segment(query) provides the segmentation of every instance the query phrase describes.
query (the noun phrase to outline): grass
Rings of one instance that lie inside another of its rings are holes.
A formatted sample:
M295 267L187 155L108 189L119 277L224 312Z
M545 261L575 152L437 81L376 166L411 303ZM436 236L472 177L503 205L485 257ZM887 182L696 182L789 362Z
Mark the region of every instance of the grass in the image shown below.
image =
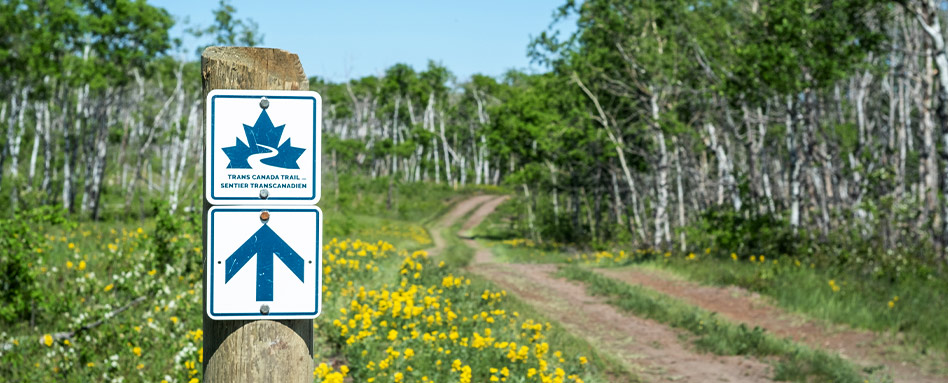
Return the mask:
M714 285L736 285L772 297L781 307L821 319L876 331L905 333L917 347L919 353L926 354L935 351L948 352L948 322L943 315L948 309L948 283L942 280L907 278L899 280L870 278L849 272L812 267L801 261L799 267L793 259L780 259L775 265L772 260L765 262L750 262L745 258L735 262L710 259L698 262L688 262L677 258L669 262L649 262L645 264L667 269L693 280Z
M598 352L595 347L588 342L574 335L557 323L549 321L542 313L515 297L509 295L505 304L508 311L517 312L524 317L534 318L550 327L545 338L553 347L562 351L564 355L586 355L596 372L597 380L634 383L642 380L626 369L614 356ZM473 280L472 286L477 286L476 289L498 290L496 286L482 278L465 272L463 275Z
M494 240L502 240L515 238L516 222L510 217L516 217L519 209L516 205L516 198L511 198L497 206L494 212L486 217L478 226L469 230L471 236L481 239Z
M598 353L594 347L586 341L575 336L555 322L551 323L531 306L512 296L506 296L503 308L510 312L517 312L523 317L534 318L538 321L543 322L549 327L546 337L552 347L559 349L566 355L587 355L593 367L597 381L640 382L639 378L624 368L619 361L610 355ZM475 250L466 245L456 234L466 220L477 209L473 209L451 226L434 230L440 230L442 235L446 242L446 246L439 258L445 262L446 269L451 270L454 275L462 276L473 281L474 291L488 290L493 291L499 290L496 285L478 276L465 272L464 268L470 263Z
M479 243L486 248L490 249L498 261L513 263L566 263L573 262L575 258L568 254L557 250L552 250L536 245L533 241L520 239L511 239L500 241L484 239L478 239Z
M777 338L758 328L751 329L743 325L735 325L719 318L714 314L650 290L616 281L589 270L575 266L561 266L559 274L564 277L585 283L591 294L607 297L611 304L642 317L649 318L688 331L694 335L694 343L699 349L722 355L747 355L762 358L775 357L775 379L797 381L848 382L859 383L866 380L856 367L836 355L806 347L788 340Z
M501 242L491 242L494 251L508 262L534 262L592 264L601 267L615 267L632 266L666 270L683 278L705 284L723 286L738 286L772 298L777 306L789 311L802 313L813 318L887 334L899 337L897 344L907 340L906 346L896 350L902 358L936 371L947 372L946 368L939 365L948 351L948 322L942 313L948 312L948 281L929 276L915 277L905 273L900 277L874 277L848 270L811 264L804 258L781 257L777 259L734 255L717 253L710 249L693 253L656 253L648 250L616 251L603 251L586 254L571 254L561 250L537 250L541 247L524 240L506 240Z
M467 266L470 262L474 255L474 249L464 244L456 234L462 225L463 219L449 227L435 228L430 228L433 230L439 230L441 237L445 239L446 244L440 256L449 267L453 269L461 269Z
M326 298L326 314L320 318L318 367L316 380L331 381L346 374L356 381L394 382L405 381L452 381L469 374L470 381L489 381L492 377L504 378L505 370L511 381L539 381L543 376L554 377L559 373L568 381L604 382L611 381L637 381L613 360L600 356L592 345L573 336L555 324L548 323L541 315L488 282L468 275L462 270L471 258L472 250L453 234L460 224L441 229L447 242L442 254L435 258L402 252L397 256L378 257L373 271L347 267L354 260L367 261L346 251L353 247L330 244L330 291L335 292ZM513 362L510 352L514 348L526 350L525 359ZM444 323L441 318L449 309L459 316ZM437 335L456 331L459 337L447 341ZM413 314L399 314L397 307L416 308ZM492 339L478 344L477 338L489 334ZM333 363L347 365L344 370Z
M492 376L525 383L560 376L568 382L632 381L631 376L595 352L594 346L579 340L489 283L466 276L462 269L471 258L471 250L450 234L443 261L427 259L415 251L431 246L431 235L420 223L445 212L450 201L478 190L456 191L435 185L398 185L399 204L391 210L383 209L387 183L354 178L347 185L356 191L344 201L330 197L321 202L325 217L324 238L329 248L323 255L325 277L324 314L314 322L318 327L316 381L337 381L343 373L340 362L354 381L390 382L459 380L466 372L473 381L488 381ZM201 247L200 221L188 216L160 214L138 221L70 224L41 228L43 236L27 268L35 275L39 297L33 321L23 318L0 327L0 381L109 381L113 380L199 382L202 362ZM349 343L334 321L349 322L356 310L352 303L381 312L386 304L385 317L374 317L375 333L364 342ZM438 341L446 353L422 341L422 334L451 333L453 325L462 338ZM509 350L497 345L514 341L527 349L524 361L510 362ZM105 318L103 324L67 340L54 335ZM349 254L356 242L342 240L346 237L360 238L359 247L388 255ZM428 316L448 316L443 308L450 307L456 318L444 323L428 323ZM495 340L474 347L475 332L483 335L492 327ZM113 317L111 312L141 297L144 301ZM418 316L396 313L398 306L423 309ZM447 276L461 283L450 288L441 286ZM396 330L401 336L389 340L388 330ZM360 298L359 290L376 292ZM481 297L485 289L490 291L488 300ZM464 365L453 368L455 358ZM409 305L411 293L417 298Z

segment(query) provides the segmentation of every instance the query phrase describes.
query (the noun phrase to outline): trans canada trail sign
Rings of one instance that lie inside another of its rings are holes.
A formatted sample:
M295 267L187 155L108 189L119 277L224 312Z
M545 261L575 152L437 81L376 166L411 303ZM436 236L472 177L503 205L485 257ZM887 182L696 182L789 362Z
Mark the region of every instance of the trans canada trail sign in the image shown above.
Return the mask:
M206 300L208 317L218 320L239 319L300 319L315 318L320 313L321 283L322 212L317 206L214 206L208 211L207 266L208 279Z
M206 101L206 199L213 205L234 205L251 203L269 205L313 205L320 198L321 136L321 98L317 92L304 91L219 90L209 92Z

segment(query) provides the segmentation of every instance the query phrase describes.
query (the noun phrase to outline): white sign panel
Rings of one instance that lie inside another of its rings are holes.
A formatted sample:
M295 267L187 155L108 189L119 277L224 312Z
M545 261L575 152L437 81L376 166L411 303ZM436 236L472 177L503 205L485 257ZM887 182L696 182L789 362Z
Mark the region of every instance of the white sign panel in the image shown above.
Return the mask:
M213 207L208 211L207 266L208 277L206 304L208 317L217 320L242 319L302 319L315 318L321 311L321 281L322 211L316 206L299 207L258 205L252 206Z
M238 205L252 203L256 204L289 205L315 204L320 198L321 138L321 98L317 92L305 91L218 90L208 93L206 104L206 198L212 205Z

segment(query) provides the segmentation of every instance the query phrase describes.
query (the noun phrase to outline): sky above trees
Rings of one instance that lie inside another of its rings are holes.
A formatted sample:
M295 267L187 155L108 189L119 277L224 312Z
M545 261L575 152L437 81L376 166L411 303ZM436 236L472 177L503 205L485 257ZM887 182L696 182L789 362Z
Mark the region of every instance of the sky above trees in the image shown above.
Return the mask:
M263 46L281 48L299 54L307 75L337 81L379 74L394 63L405 63L419 69L424 68L429 59L441 62L462 81L475 73L497 76L512 68L531 72L544 70L540 65L531 64L526 52L530 39L546 29L556 8L562 4L560 0L501 1L497 0L470 2L413 1L408 2L370 1L355 3L339 1L292 1L280 2L235 0L229 3L236 8L236 19L253 19L264 38ZM176 24L171 32L172 36L181 37L184 43L183 54L196 58L195 48L208 43L185 34L186 28L197 26L205 27L213 23L213 10L219 6L217 1L190 2L175 0L149 0L151 4L165 8L176 18ZM575 30L575 19L559 23L565 34Z

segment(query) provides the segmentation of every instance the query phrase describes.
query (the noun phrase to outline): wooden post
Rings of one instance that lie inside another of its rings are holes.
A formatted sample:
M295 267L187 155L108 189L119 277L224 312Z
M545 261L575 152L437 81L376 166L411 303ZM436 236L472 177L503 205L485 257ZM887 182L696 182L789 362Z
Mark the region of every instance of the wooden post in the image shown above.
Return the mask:
M314 366L313 357L313 320L228 320L220 321L212 320L207 315L205 294L203 328L204 382L312 382ZM238 47L209 47L203 51L201 62L202 68L203 102L209 92L215 89L304 90L309 90L308 82L297 55L278 49ZM205 199L203 222L204 257L207 258L207 213L210 205ZM205 260L203 285L206 292L208 281Z

